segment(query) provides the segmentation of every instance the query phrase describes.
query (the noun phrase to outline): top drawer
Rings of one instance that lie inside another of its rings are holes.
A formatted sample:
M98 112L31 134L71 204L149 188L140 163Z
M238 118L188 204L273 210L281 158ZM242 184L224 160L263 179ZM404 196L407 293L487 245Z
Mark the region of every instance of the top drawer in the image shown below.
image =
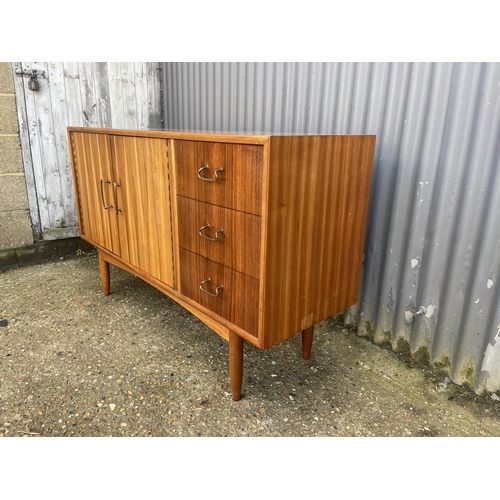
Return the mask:
M179 195L209 203L261 216L262 193L263 146L195 141L174 140L175 163L177 183L177 191Z

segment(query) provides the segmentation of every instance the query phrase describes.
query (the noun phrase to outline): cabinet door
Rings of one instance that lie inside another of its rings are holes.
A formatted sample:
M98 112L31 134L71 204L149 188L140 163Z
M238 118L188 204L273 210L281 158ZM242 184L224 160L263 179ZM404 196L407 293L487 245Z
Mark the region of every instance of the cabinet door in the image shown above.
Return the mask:
M118 219L121 254L122 258L133 265L170 286L174 287L173 268L173 248L171 224L169 181L166 140L123 136L112 136L115 165L116 198L118 206Z
M72 132L73 163L79 218L80 236L91 243L104 248L120 256L120 243L118 233L118 227L114 208L113 191L113 175L109 139L108 135L90 133Z

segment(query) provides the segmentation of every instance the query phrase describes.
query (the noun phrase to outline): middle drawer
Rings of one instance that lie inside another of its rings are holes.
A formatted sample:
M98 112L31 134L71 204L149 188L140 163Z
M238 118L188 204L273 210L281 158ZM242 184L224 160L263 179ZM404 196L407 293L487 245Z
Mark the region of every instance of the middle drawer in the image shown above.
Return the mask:
M259 280L261 232L261 217L186 198L178 195L177 201L179 236L179 246L217 262L227 267Z

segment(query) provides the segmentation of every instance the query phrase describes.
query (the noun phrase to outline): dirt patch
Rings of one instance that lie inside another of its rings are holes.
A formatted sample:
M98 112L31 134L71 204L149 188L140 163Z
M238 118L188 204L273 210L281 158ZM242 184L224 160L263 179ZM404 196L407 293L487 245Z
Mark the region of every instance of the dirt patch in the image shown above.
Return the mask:
M100 287L96 253L79 252L76 257L0 271L0 435L7 436L424 436L500 436L500 405L490 397L481 397L413 363L406 357L375 345L328 319L316 327L311 360L303 361L299 335L266 351L245 344L243 395L239 402L233 402L230 395L227 343L180 306L141 280L117 268L111 267L111 295L104 297Z

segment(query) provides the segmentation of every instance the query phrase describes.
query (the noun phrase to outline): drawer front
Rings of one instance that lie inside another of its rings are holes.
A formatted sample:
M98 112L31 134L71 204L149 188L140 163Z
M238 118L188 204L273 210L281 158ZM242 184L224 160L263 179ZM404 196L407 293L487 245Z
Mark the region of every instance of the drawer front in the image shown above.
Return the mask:
M204 307L246 331L257 338L258 333L259 287L259 281L181 248L180 253L181 279L181 293L195 301Z
M208 258L234 270L259 280L261 220L259 216L220 207L179 196L177 200L179 228L179 246Z
M177 191L179 195L217 205L253 214L260 215L262 210L262 181L263 159L263 146L176 140L174 144L174 148L177 182Z

